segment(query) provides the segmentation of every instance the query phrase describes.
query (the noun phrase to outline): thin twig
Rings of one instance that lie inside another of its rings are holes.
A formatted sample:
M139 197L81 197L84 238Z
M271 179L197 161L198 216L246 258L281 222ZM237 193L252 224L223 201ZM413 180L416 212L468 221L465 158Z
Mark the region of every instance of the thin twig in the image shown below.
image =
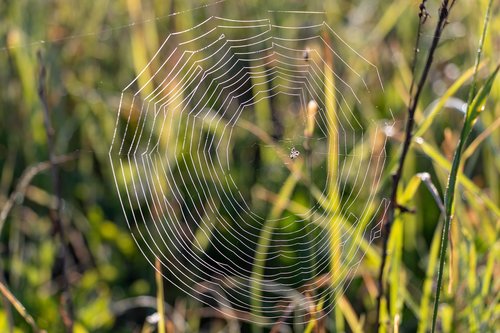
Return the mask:
M11 303L18 312L32 328L34 332L39 333L46 332L43 330L39 329L34 320L32 316L28 313L26 309L21 303L10 291L4 283L0 282L0 291L5 298Z
M42 109L44 117L44 122L47 139L47 145L49 153L49 159L51 166L52 185L54 193L57 199L56 204L56 208L50 215L53 225L55 235L58 234L61 242L62 266L62 273L61 315L67 332L73 332L73 306L69 290L69 274L68 270L69 260L66 232L61 219L61 185L58 166L54 146L54 130L51 123L50 112L46 96L45 82L46 80L46 68L42 61L40 50L37 54L40 65L40 69L38 81L38 95L42 105Z
M11 304L8 298L4 295L2 295L2 305L5 313L7 324L7 328L9 333L13 333L14 331L14 321L12 313ZM2 261L0 261L0 283L7 285L7 283L5 280L5 275Z
M424 173L418 173L417 175L426 186L437 205L440 211L443 216L445 215L445 208L438 191L436 187L432 181L431 178L430 174L426 172L422 172Z
M446 25L449 14L449 10L454 3L454 0L449 7L449 0L443 0L440 7L439 13L439 17L425 64L420 78L418 82L414 96L411 96L411 102L408 108L408 116L405 131L405 137L396 172L393 176L393 182L389 205L387 213L387 218L383 227L382 239L383 245L382 259L378 279L379 293L377 299L377 332L380 325L381 302L385 292L384 290L383 275L387 259L387 254L388 242L392 226L395 216L396 209L398 209L397 192L402 176L404 165L413 136L413 130L415 122L414 115L422 92L432 65L434 59L434 55L439 43L443 31ZM421 15L419 25L423 23L423 18Z
M413 58L411 68L412 78L409 91L410 100L409 103L410 105L412 102L412 98L414 89L416 74L415 76L416 70L416 65L417 63L420 45L420 40L422 33L422 27L425 22L430 15L426 8L426 4L427 0L423 0L419 6L419 22L417 30L417 34L415 43L414 50Z
M50 161L43 161L45 162L40 162L25 169L19 180L19 181L15 189L10 195L8 199L5 203L0 212L0 234L1 234L5 221L14 205L17 202L21 202L24 197L28 187L32 180L36 175L49 169L53 166ZM56 156L53 163L59 164L63 164L67 162L71 161L77 158L80 152L75 152L67 155Z
M279 333L281 329L285 324L286 320L289 319L292 312L295 306L294 302L290 302L285 309L283 313L278 320L273 326L271 329L270 333Z

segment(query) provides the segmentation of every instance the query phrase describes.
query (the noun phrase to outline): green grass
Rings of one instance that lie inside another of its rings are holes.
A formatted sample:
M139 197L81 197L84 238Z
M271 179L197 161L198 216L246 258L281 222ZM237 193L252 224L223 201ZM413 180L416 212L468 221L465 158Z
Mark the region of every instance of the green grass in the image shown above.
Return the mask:
M319 186L327 173L335 180L339 160L368 162L369 156L343 157L335 152L335 136L328 142L310 142L313 148L330 152L319 159L297 160L279 172L275 179L263 168L255 171L247 162L256 146L263 147L261 159L265 165L281 166L288 161L289 146L272 139L272 111L277 107L264 97L255 107L258 117L242 119L234 139L235 177L245 183L248 202L266 219L260 227L249 292L255 295L247 311L217 302L227 310L217 314L184 294L160 276L139 251L124 220L109 162L108 151L113 135L121 90L140 72L170 32L188 29L210 15L251 19L270 16L281 24L296 24L297 16L266 10L328 10L325 21L379 69L385 90L369 97L383 108L355 110L364 126L364 144L371 146L381 140L375 124L387 122L395 115L394 134L387 138L387 161L376 203L389 196L391 176L402 141L411 77L411 63L418 19L418 3L401 1L313 1L303 2L227 1L191 11L204 3L147 1L99 2L57 1L54 6L25 0L5 2L0 13L0 113L0 278L2 298L0 305L0 328L1 332L65 331L60 312L60 242L54 234L50 213L58 200L52 191L48 149L42 110L37 93L39 64L36 55L40 49L47 68L47 98L53 123L56 154L60 156L78 151L78 156L59 162L62 182L62 221L67 231L72 257L69 279L74 312L74 332L170 332L184 325L186 332L251 331L247 318L263 316L253 330L267 332L277 323L268 321L261 309L261 288L266 265L281 263L267 260L275 229L296 216L303 216L314 202L324 211L343 205L342 191L331 181L324 193ZM390 236L384 281L388 287L380 318L376 318L377 275L381 260L380 242L356 237L372 217L381 218L376 205L369 206L358 228L350 229L349 215L321 216L316 212L306 224L329 232L329 253L341 252L339 232L349 233L356 242L347 243L343 253L358 247L365 253L356 272L351 273L352 284L333 295L335 310L323 321L314 317L332 305L326 297L313 306L308 323L292 327L297 332L335 331L372 332L380 319L382 332L430 332L494 331L500 318L499 304L500 138L500 83L498 79L500 8L496 1L456 1L417 110L415 133L399 191L400 204L415 211L397 216ZM199 255L211 255L209 243L225 226L208 223L213 218L206 215L194 233ZM438 2L427 2L431 17L424 23L420 49L422 59L429 46L437 15ZM324 77L328 116L335 118L338 78ZM143 72L137 85L146 87L142 95L146 96L154 86L146 84L160 64L154 62L149 71ZM303 134L295 119L283 118L285 135ZM331 272L345 272L344 261L331 255ZM287 98L280 96L276 98L280 115L287 115ZM361 211L370 193L362 193L351 209ZM155 132L163 146L178 132ZM160 328L145 319L158 310L167 314L159 317ZM202 125L206 133L222 137L212 121ZM465 113L452 107L452 97L468 104ZM362 84L347 75L354 88L362 94ZM261 86L250 94L267 97ZM314 281L319 292L328 282ZM198 171L195 158L187 168ZM354 66L362 67L362 61L349 59ZM328 268L316 267L327 278ZM436 200L443 197L444 213ZM489 34L484 34L487 16ZM193 141L204 142L201 134ZM304 138L292 144L304 145ZM254 77L253 84L264 85ZM154 186L165 186L164 179ZM167 156L173 162L179 156ZM118 190L126 190L122 181Z

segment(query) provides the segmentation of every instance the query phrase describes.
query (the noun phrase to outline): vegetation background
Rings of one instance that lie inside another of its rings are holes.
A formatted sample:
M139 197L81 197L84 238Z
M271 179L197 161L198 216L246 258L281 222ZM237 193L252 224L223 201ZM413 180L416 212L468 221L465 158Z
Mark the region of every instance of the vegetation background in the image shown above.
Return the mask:
M208 16L261 18L269 15L266 9L305 10L324 10L326 21L380 69L385 93L377 97L388 110L380 118L389 118L389 107L396 118L395 132L388 140L388 166L395 166L402 140L412 73L411 69L421 1L389 0L325 1L220 1L204 7L205 2L173 0L81 1L74 0L56 1L3 0L0 4L0 199L0 276L2 299L0 306L0 332L21 332L42 329L51 332L65 331L65 320L74 318L74 332L151 332L156 330L157 287L154 268L149 266L131 239L116 193L108 156L121 91L155 52L159 42L171 32L186 29ZM443 216L430 188L432 182L439 197L443 197L464 117L462 106L467 99L488 1L457 0L436 54L430 75L416 112L416 132L403 173L400 201L415 212L397 216L392 230L385 274L390 297L383 302L381 331L427 332L430 326L435 289ZM496 331L500 322L500 207L500 79L493 85L465 148L457 187L455 213L450 232L452 247L448 250L437 329L444 332ZM339 315L313 327L294 327L298 330L320 329L373 332L376 325L377 276L382 254L380 242L370 245L352 285L338 303ZM203 306L180 294L169 293L169 284L164 282L168 332L213 332L246 331L249 327L243 320L234 327L231 320L205 310ZM489 28L477 81L482 84L498 64L500 51L500 4L493 1ZM429 48L438 14L439 1L425 1L430 18L423 24L419 58L424 59ZM54 190L50 164L51 150L44 121L44 102L50 114L53 132L53 156L60 169L60 195ZM390 177L386 176L379 197L389 197ZM44 90L45 102L39 98L39 82ZM56 210L59 202L61 206L60 227ZM61 243L61 225L67 245ZM42 67L47 76L39 81ZM64 312L70 304L73 314ZM422 66L421 59L417 64L417 74Z

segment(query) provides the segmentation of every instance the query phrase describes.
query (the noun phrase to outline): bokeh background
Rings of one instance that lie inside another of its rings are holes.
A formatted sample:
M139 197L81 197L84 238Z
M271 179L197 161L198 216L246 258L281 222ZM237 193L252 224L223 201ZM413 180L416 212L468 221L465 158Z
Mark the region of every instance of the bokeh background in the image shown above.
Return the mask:
M115 189L108 153L114 131L121 91L143 68L169 33L188 29L211 15L241 19L272 18L279 23L300 18L307 24L307 16L291 16L279 10L325 11L324 20L357 50L378 67L385 90L375 97L383 108L380 114L367 114L366 123L395 118L394 132L388 137L387 166L393 166L402 140L418 19L419 1L236 1L204 2L172 0L168 1L4 1L0 5L0 207L5 213L0 222L0 280L27 310L23 317L13 308L10 297L4 297L0 307L0 332L24 332L32 329L25 319L28 313L38 326L50 332L65 331L61 313L62 259L61 242L50 215L59 200L52 189L50 168L41 168L28 184L19 183L26 171L49 159L43 107L38 95L39 75L42 64L47 69L44 85L54 133L55 155L71 155L70 161L60 164L62 221L67 236L69 264L67 268L76 332L151 332L156 330L155 319L158 283L154 272L131 239ZM441 110L412 146L404 174L402 198L415 213L402 215L396 222L390 242L390 258L386 276L390 286L389 310L384 315L384 331L427 331L430 320L442 219L438 206L418 173L426 172L442 197L455 147L459 136L470 79L488 1L458 0L452 12L416 115L417 131L437 104ZM500 84L497 80L474 130L459 183L455 217L451 232L452 246L447 262L439 325L440 331L494 331L499 321L500 269L499 263L500 147ZM373 332L376 321L376 282L381 256L380 244L376 241L366 249L367 255L337 306L339 310L315 329ZM244 314L238 322L212 311L164 283L168 331L210 332L249 331ZM483 80L499 61L500 41L500 6L494 2L479 80ZM429 1L426 8L431 15L423 27L417 73L428 49L437 17L438 1ZM378 195L379 200L390 195L389 167ZM451 87L457 87L446 102L442 98ZM306 327L290 325L290 330L303 331Z

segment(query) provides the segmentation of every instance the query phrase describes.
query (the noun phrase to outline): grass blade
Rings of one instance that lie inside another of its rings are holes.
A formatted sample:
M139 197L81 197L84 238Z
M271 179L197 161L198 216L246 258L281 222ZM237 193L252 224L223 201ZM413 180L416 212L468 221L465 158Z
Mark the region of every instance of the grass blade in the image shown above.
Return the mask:
M39 333L45 332L44 330L40 330L36 324L33 318L27 311L23 305L21 303L10 291L1 281L0 284L0 291L4 296L14 307L18 312L32 328L34 332L41 332Z
M497 66L496 70L491 74L484 85L468 108L464 125L462 129L461 136L453 160L445 196L445 206L446 212L442 235L439 267L437 285L436 296L433 313L432 332L435 332L440 293L444 271L444 264L448 243L448 237L454 209L454 200L457 182L463 149L471 131L474 122L484 106L486 99L489 94L495 78L498 73L500 66Z
M340 198L337 181L338 176L339 150L339 143L337 135L338 131L338 121L335 91L335 79L333 74L334 66L333 55L326 47L325 52L325 70L324 81L326 116L328 127L328 154L327 158L328 174L327 178L328 180L328 199L334 212L341 211L338 209L340 202ZM338 232L338 227L339 219L334 215L329 224L328 230L330 246L330 267L331 277L336 276L342 271L341 256L342 251L340 235ZM340 290L334 281L341 281L341 277L332 280L332 286L334 303L335 327L337 332L344 332L344 319L340 307L336 304L340 296ZM325 34L324 38L330 44L329 37Z
M485 206L489 208L495 215L500 217L500 208L486 195L482 192L480 188L476 185L467 177L460 171L457 176L458 178L458 183L466 189L481 199ZM452 166L450 162L435 148L422 139L417 141L416 147L418 147L435 163L440 167L449 172L451 171Z
M278 219L285 209L299 178L298 174L291 173L283 185L273 206L269 215L261 229L255 255L250 282L250 297L251 311L255 321L263 314L260 312L261 307L262 289L261 285L264 272L268 249L271 242L273 232L279 220ZM262 328L256 324L252 325L253 333L261 332ZM302 164L299 160L297 164Z
M161 264L157 257L155 264L155 277L157 288L157 311L159 316L158 325L158 333L165 333L165 319L164 298L163 277L161 271Z
M422 287L423 291L422 298L421 298L419 314L420 318L419 317L418 333L423 333L427 332L428 318L432 288L434 281L434 273L438 258L440 234L439 231L442 226L441 222L437 227L433 237L430 249L425 279Z
M440 293L444 271L444 263L447 249L449 232L454 209L454 200L458 175L461 164L462 151L472 129L474 123L483 108L497 74L500 68L498 65L490 76L489 76L481 90L475 96L476 82L476 77L487 30L493 0L489 0L485 17L475 65L475 70L472 84L469 95L469 101L464 124L455 154L453 158L452 164L445 195L445 206L446 212L442 235L438 276L437 283L436 295L433 312L432 332L435 332L437 319Z
M428 115L426 115L425 119L419 127L415 134L415 137L419 137L423 135L429 128L432 124L434 120L439 113L445 105L447 100L455 94L463 85L468 80L473 76L476 70L476 67L471 67L460 76L447 90L441 97L438 102L431 111ZM481 63L478 68L482 68L485 63Z

